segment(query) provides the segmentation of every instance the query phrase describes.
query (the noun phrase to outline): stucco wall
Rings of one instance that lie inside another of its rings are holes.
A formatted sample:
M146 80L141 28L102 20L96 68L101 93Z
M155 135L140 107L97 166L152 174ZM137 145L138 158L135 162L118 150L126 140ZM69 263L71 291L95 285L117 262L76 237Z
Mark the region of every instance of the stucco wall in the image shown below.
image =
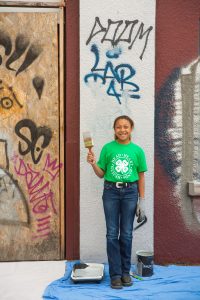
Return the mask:
M113 139L113 121L118 115L127 114L135 120L135 126L132 141L143 147L146 153L148 168L146 175L146 208L148 223L135 232L133 248L133 261L135 257L135 251L140 249L153 250L153 208L154 156L154 95L155 23L155 0L128 0L124 1L118 0L112 1L100 0L96 1L90 0L80 0L80 133L88 130L92 132L94 140L94 150L98 158L102 146L107 142ZM106 233L102 203L102 195L103 181L95 176L91 167L86 161L87 150L84 146L81 133L80 141L80 258L86 261L107 261L105 237Z

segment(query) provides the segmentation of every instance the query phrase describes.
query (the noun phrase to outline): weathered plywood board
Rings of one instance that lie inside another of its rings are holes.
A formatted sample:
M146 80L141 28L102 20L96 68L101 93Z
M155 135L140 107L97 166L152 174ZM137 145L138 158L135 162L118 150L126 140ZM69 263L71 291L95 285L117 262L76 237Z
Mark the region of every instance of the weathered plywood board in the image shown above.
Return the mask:
M63 0L42 0L44 1L37 0L33 0L29 1L25 0L7 0L5 1L0 1L0 6L34 6L43 7L47 6L56 7L61 7L65 5L65 1Z
M60 258L60 232L61 228L60 219L61 202L60 191L60 172L62 168L62 163L60 157L60 93L59 73L58 48L58 13L0 13L0 149L0 156L1 160L0 169L0 260L44 260Z

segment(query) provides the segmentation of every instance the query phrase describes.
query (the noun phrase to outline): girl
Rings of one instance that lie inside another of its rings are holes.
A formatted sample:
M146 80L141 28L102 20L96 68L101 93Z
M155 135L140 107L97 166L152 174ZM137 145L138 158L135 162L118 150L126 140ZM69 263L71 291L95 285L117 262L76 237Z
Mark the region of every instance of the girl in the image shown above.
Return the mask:
M109 143L105 144L101 151L99 159L97 163L93 151L88 152L87 160L91 165L94 171L97 176L104 179L103 203L107 230L107 252L109 267L109 272L111 280L111 288L120 289L124 286L132 286L132 281L129 274L131 266L131 257L132 241L133 225L135 214L139 216L141 221L145 217L144 208L144 192L145 187L144 180L144 173L147 169L145 155L142 148L131 142L131 135L134 125L132 119L124 115L116 118L113 125L115 136L115 140Z

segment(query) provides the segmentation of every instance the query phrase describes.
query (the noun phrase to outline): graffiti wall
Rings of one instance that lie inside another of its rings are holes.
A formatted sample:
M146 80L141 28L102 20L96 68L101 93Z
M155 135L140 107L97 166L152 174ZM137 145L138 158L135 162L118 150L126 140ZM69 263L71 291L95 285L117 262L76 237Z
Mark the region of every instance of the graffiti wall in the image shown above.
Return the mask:
M12 13L8 12L0 12L0 261L23 260L55 259L60 257L60 224L59 217L60 213L59 176L62 165L59 158L59 107L58 52L57 13L50 13L18 12Z
M157 263L172 263L199 264L200 234L200 192L199 188L200 184L200 137L199 133L200 125L200 87L199 83L200 73L199 46L199 29L200 7L199 1L194 0L188 1L172 0L166 1L162 0L158 0L157 19L158 32L157 35L157 61L156 72L157 76L156 85L155 128L155 144L156 148L155 157L156 164L155 171L157 175L155 178L155 259ZM184 30L182 25L184 21Z
M113 139L113 122L116 117L123 114L129 115L135 121L135 127L132 138L134 142L144 148L147 157L148 169L146 176L146 206L148 223L135 232L133 251L143 248L149 250L153 250L153 206L154 146L154 66L155 49L154 45L155 39L155 0L101 1L83 0L80 4L80 107L81 112L80 117L81 132L86 131L92 131L95 146L94 150L97 158L103 145ZM81 135L81 167L80 174L81 178L80 209L80 258L106 260L105 241L105 225L101 198L102 196L103 181L95 176L92 169L86 162L87 151L84 147ZM84 232L88 232L87 239Z

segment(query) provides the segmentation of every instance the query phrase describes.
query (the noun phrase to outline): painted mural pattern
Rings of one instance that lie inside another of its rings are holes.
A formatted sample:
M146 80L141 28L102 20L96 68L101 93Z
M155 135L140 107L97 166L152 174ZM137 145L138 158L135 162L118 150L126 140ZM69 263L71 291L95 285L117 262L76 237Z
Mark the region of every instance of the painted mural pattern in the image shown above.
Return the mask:
M179 207L180 207L185 220L191 230L197 225L196 222L200 222L200 214L199 205L195 205L195 198L188 195L188 181L200 181L200 86L199 82L200 74L200 59L198 58L186 67L178 68L173 71L165 83L161 88L157 96L156 116L157 120L156 135L157 154L161 162L174 185L174 195L180 199Z
M49 16L42 14L5 13L0 15L0 127L0 256L0 260L37 259L59 257L59 172L63 165L59 161L59 144L58 140L59 134L58 108L57 31L57 14ZM43 248L49 249L45 255ZM44 28L42 34L40 28Z

